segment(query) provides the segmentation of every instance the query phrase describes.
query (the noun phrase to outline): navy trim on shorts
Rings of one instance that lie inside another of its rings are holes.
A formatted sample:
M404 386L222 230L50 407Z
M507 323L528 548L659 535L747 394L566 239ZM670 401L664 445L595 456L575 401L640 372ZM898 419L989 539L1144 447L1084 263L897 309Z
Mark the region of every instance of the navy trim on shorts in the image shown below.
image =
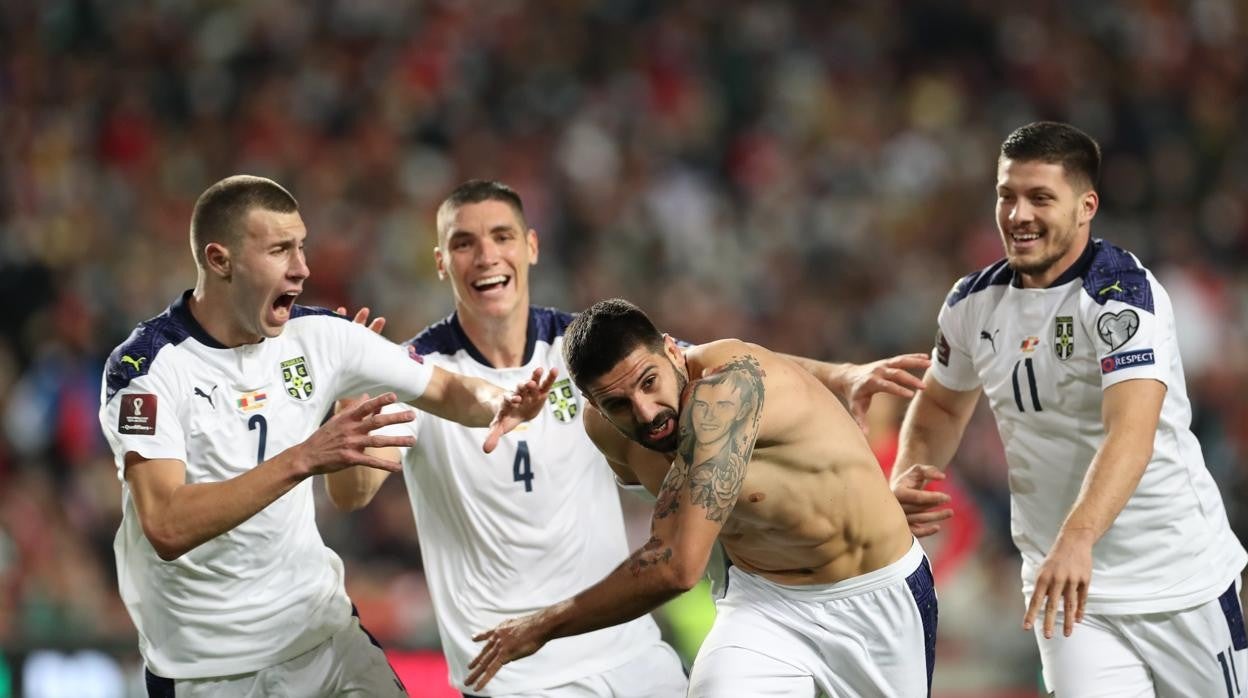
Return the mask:
M925 555L920 565L906 580L914 599L923 625L928 685L928 697L930 698L935 656L935 645L938 617L938 605L931 568Z
M174 680L158 676L145 667L144 672L146 690L149 698L175 698L175 684Z
M1245 623L1241 605L1236 590L1236 585L1233 581L1229 588L1218 599L1227 621L1232 641L1233 650L1241 650L1248 649L1248 633L1245 629Z
M352 616L356 618L360 629L368 638L373 645L383 652L384 658L384 649L377 639L365 628L360 620L360 616L356 606L352 603ZM385 663L390 667L393 678L397 686L405 693L407 693L407 689L392 666L387 658Z

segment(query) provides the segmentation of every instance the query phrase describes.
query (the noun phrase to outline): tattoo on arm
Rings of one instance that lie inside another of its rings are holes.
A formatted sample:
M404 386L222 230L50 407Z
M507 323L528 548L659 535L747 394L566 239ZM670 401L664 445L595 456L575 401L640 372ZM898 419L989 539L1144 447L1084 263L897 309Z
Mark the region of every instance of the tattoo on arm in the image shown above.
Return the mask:
M754 356L737 357L695 382L688 403L682 411L678 451L679 459L671 468L688 468L687 475L680 480L689 482L690 503L706 508L706 519L723 523L729 516L738 498L758 433L764 394L764 372Z
M663 541L656 536L651 536L647 543L629 557L625 564L630 573L634 576L639 576L646 568L670 561L672 554L672 548L664 545Z
M679 496L686 482L686 465L678 461L672 464L661 486L657 496L653 518L657 520L665 518L676 513L679 507Z

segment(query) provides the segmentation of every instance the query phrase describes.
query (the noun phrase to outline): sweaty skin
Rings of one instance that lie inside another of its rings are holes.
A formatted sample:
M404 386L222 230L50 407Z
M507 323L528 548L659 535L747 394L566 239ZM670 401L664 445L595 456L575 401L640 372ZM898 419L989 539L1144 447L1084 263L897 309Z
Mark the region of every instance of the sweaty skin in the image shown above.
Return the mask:
M683 362L689 382L680 397L681 425L689 424L694 434L694 473L707 451L719 449L729 422L743 409L741 394L726 383L710 386L696 382L725 366L740 365L742 357L750 357L761 380L763 406L752 451L744 468L728 463L719 467L727 472L701 503L708 506L708 518L718 509L727 513L719 537L735 565L776 582L791 585L834 583L873 571L902 558L913 541L903 514L859 428L832 393L796 364L760 346L734 340L723 340L669 353L678 370ZM623 480L640 482L663 503L662 486L678 450L659 453L628 438L595 408L585 411L585 429ZM649 354L642 348L595 384L627 388L634 374L643 376Z

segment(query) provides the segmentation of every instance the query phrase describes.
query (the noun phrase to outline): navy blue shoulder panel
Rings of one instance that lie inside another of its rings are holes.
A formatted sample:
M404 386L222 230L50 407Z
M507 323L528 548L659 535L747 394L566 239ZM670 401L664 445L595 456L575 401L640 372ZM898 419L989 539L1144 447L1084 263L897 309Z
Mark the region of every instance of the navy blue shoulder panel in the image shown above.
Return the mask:
M113 350L107 361L105 372L106 390L105 403L135 379L149 372L158 352L167 344L177 345L189 337L198 335L203 332L185 308L184 299L180 299L159 315L139 324L125 341Z
M466 340L453 313L440 321L427 327L405 344L413 345L419 354L442 354L451 355L457 352L464 344Z
M305 306L296 304L292 306L290 318L293 319L308 316L327 315L347 319L346 317L326 308L314 306Z
M962 278L950 293L946 300L947 306L952 307L970 295L985 290L991 286L1002 285L1008 285L1013 282L1014 272L1008 265L1007 260L1003 258L987 267Z
M563 335L565 330L574 318L572 314L553 308L535 306L530 308L530 342L540 341L551 343L557 338Z
M1103 305L1111 299L1122 302L1150 313L1154 313L1154 299L1146 271L1130 253L1100 239L1092 241L1096 247L1091 266L1084 278L1083 289L1097 304Z

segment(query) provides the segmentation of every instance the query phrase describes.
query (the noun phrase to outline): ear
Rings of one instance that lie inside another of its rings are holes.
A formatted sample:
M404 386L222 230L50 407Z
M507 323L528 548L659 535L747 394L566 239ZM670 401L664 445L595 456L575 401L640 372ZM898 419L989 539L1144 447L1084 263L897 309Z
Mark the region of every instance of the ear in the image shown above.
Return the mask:
M435 246L433 252L434 252L435 266L438 278L441 281L446 279L446 271L445 267L444 254L439 246Z
M217 242L210 242L205 246L204 255L206 270L220 279L227 281L231 280L232 266L229 248Z
M1099 209L1099 196L1095 189L1090 189L1082 194L1079 202L1078 217L1078 222L1082 225L1089 224Z
M683 357L683 352L672 336L664 332L663 336L665 352L672 361L679 367L680 361Z
M530 228L527 232L526 236L530 255L530 265L536 265L539 258L539 245L537 231L534 229Z

